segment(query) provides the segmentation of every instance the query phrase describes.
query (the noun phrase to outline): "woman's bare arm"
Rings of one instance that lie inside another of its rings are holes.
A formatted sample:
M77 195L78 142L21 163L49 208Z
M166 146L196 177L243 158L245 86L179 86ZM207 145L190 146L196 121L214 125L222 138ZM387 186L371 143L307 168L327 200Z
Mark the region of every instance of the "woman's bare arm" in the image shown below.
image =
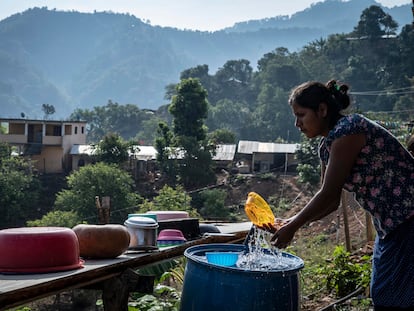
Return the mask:
M289 244L295 233L298 229L307 223L320 219L337 209L339 205L343 186L346 180L350 174L353 166L361 150L366 143L366 136L363 134L356 134L339 138L332 143L328 165L326 167L321 188L305 207L286 224L277 231L273 237L275 246L283 248Z

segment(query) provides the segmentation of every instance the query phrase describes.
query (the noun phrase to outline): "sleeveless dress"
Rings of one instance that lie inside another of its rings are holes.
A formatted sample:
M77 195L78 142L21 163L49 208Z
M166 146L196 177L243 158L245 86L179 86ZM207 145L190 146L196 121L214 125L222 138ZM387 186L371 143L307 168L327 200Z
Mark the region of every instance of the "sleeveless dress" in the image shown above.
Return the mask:
M366 134L366 144L362 149L343 188L354 193L356 199L362 207L372 215L374 225L377 231L373 259L373 267L371 285L371 294L374 304L378 306L407 308L414 307L414 159L408 151L390 132L378 124L358 114L351 114L340 119L335 126L321 142L319 148L319 155L324 164L328 164L331 146L334 140L344 136L362 133Z

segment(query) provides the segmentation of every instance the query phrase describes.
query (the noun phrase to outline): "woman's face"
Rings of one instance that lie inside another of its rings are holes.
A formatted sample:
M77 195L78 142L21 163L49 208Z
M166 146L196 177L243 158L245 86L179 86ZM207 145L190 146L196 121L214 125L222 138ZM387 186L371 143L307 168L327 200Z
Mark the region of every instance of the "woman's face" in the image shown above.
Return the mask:
M295 126L303 133L309 138L313 138L319 136L327 136L329 131L328 126L327 112L327 108L325 103L321 103L317 112L309 108L303 107L295 103L290 106L295 117Z

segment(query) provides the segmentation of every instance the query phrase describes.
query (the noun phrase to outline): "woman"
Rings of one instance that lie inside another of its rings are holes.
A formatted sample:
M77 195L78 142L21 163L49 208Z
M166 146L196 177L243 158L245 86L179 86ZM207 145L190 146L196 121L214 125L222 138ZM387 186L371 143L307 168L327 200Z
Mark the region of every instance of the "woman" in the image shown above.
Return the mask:
M351 104L347 85L339 85L333 80L324 85L318 82L307 82L294 89L289 100L295 119L295 125L309 138L322 137L319 149L319 155L322 161L322 185L319 191L299 213L291 218L278 230L272 228L275 233L271 239L277 248L284 248L290 243L298 229L309 222L320 219L339 208L342 189L352 192L362 207L371 213L377 233L373 257L373 267L371 283L371 294L376 311L385 310L414 310L414 159L396 138L384 128L359 114L344 115L340 112Z

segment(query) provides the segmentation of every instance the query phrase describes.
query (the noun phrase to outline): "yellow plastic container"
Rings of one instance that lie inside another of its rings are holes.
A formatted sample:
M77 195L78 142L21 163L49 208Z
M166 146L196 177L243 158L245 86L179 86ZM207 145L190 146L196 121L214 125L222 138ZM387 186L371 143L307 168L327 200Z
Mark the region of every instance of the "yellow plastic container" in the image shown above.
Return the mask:
M245 206L245 211L247 215L254 225L261 227L265 224L275 224L275 217L270 207L264 199L258 194L254 192L250 192L246 201Z

